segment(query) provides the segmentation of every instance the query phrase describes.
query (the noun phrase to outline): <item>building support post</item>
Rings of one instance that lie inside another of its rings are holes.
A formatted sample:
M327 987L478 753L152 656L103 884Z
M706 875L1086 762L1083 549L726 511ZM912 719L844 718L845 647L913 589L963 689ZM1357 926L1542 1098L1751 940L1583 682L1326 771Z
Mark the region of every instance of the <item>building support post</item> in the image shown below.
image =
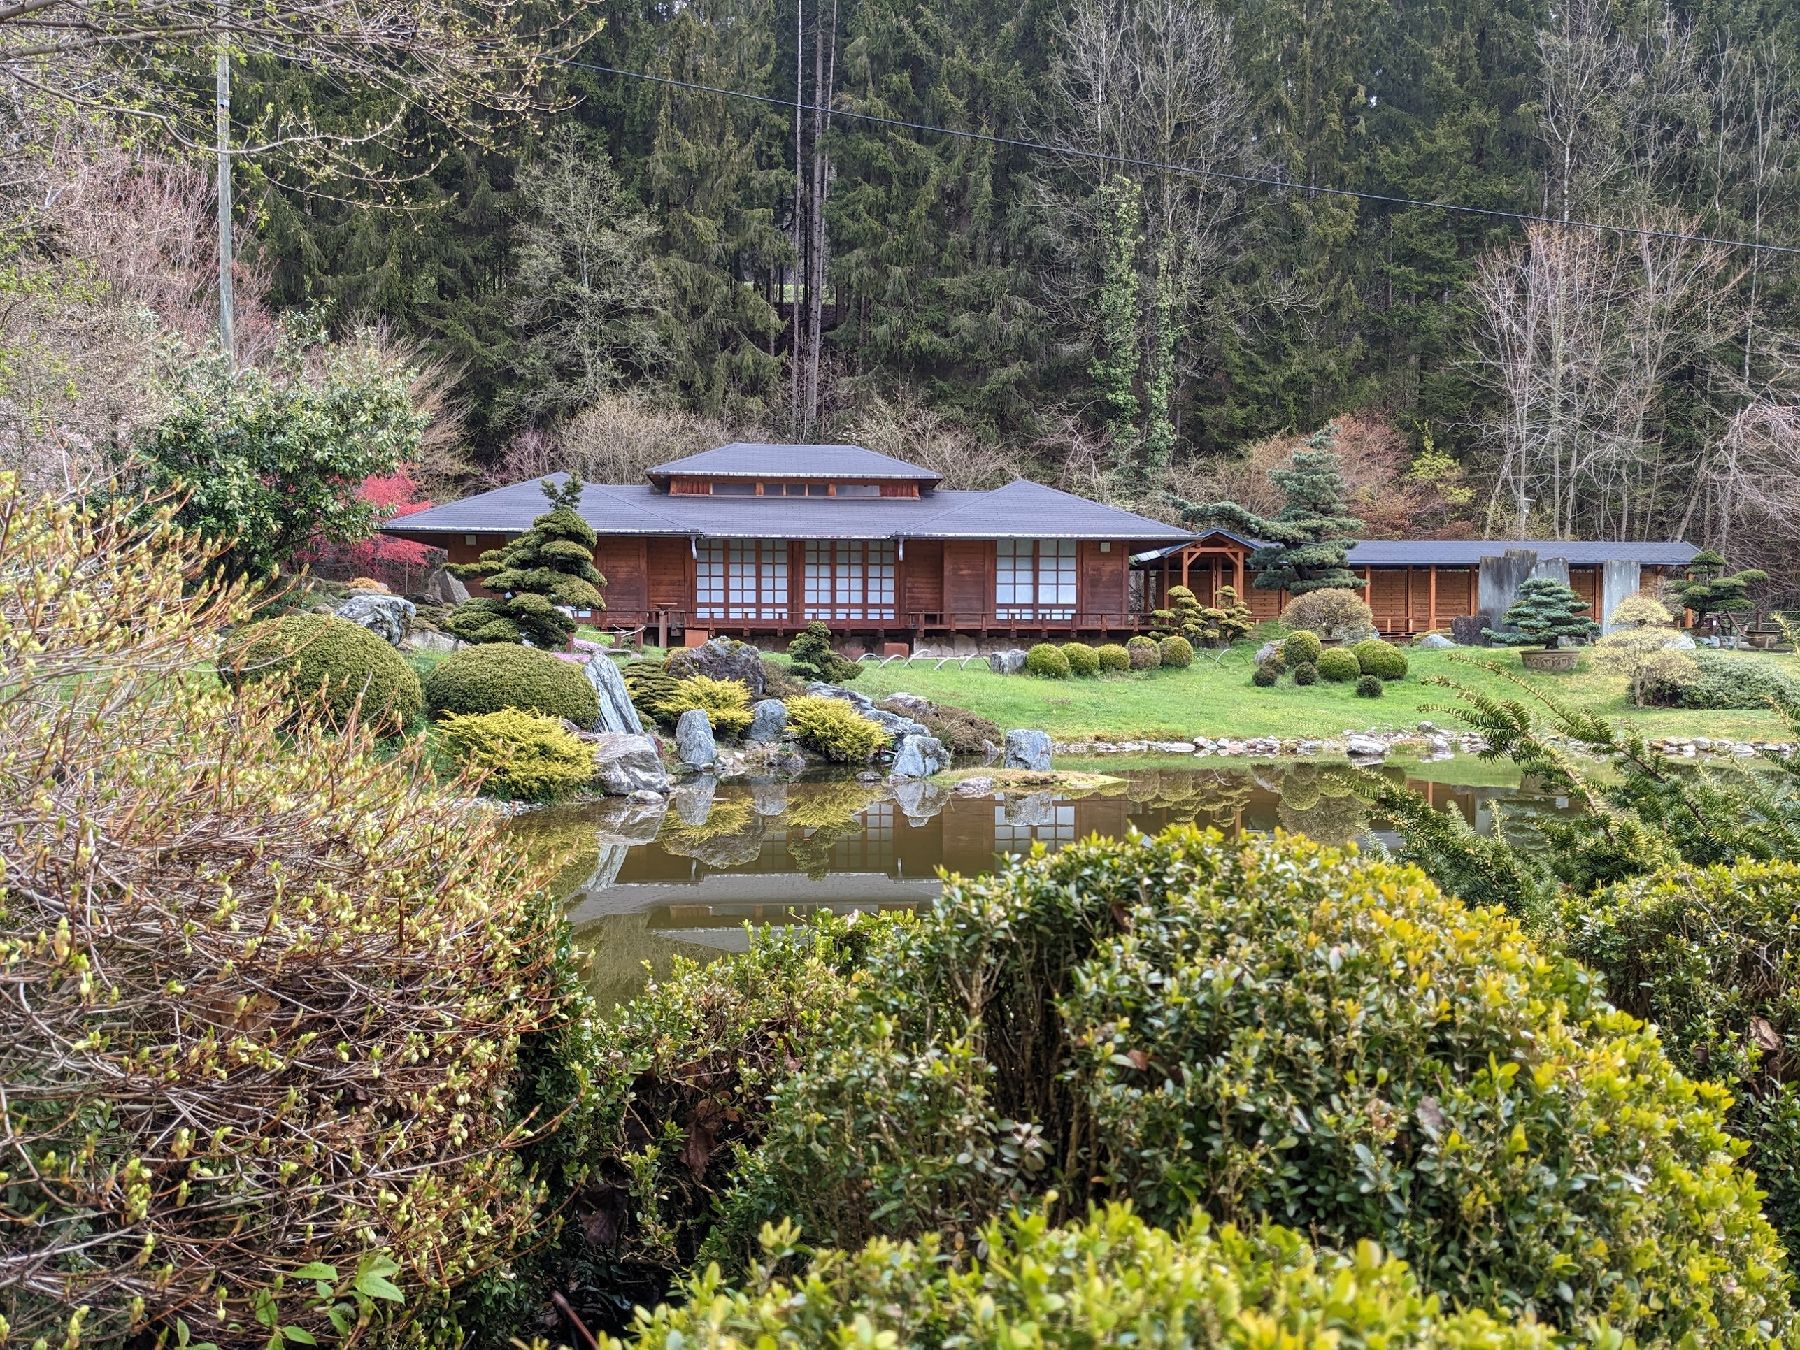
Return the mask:
M1428 568L1428 625L1430 631L1436 631L1438 626L1437 611L1437 589L1438 567L1434 564Z

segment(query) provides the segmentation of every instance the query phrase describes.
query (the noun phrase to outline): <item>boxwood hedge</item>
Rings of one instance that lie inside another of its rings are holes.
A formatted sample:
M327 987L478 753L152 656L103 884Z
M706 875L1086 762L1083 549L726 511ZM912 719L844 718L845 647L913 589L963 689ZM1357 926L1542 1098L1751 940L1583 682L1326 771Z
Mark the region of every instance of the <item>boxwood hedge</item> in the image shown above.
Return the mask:
M1608 1005L1590 972L1539 948L1501 911L1472 911L1438 892L1422 873L1293 838L1227 843L1217 835L1176 828L1153 840L1090 841L948 887L932 912L881 943L821 1051L771 1093L766 1141L746 1161L710 1252L742 1262L761 1221L792 1215L813 1239L842 1243L943 1231L969 1238L992 1205L1055 1191L1054 1214L1079 1214L1089 1202L1128 1197L1151 1222L1178 1223L1196 1204L1231 1222L1283 1221L1335 1247L1380 1241L1457 1306L1526 1312L1572 1332L1599 1318L1643 1343L1750 1344L1789 1324L1785 1259L1723 1120L1726 1092L1677 1073L1648 1029Z
M293 700L315 708L333 724L343 725L356 707L364 721L386 732L401 731L419 715L422 698L420 680L402 655L381 638L359 624L332 616L300 612L250 624L227 640L219 667L228 683L248 683L274 678L285 678Z
M1367 1242L1346 1253L1314 1250L1298 1233L1271 1225L1243 1231L1198 1217L1174 1232L1148 1225L1125 1206L1109 1206L1076 1223L1054 1227L1042 1213L1015 1213L986 1225L974 1260L962 1259L933 1233L911 1243L877 1239L856 1251L806 1251L789 1224L765 1233L763 1257L742 1289L727 1289L716 1266L685 1286L681 1303L642 1313L627 1340L602 1339L606 1350L799 1346L1214 1347L1220 1350L1272 1350L1276 1347L1385 1347L1389 1350L1546 1350L1557 1343L1549 1328L1481 1312L1447 1312L1420 1287L1406 1265ZM1599 1329L1572 1344L1607 1345L1607 1332ZM777 1274L805 1257L806 1265L794 1274Z

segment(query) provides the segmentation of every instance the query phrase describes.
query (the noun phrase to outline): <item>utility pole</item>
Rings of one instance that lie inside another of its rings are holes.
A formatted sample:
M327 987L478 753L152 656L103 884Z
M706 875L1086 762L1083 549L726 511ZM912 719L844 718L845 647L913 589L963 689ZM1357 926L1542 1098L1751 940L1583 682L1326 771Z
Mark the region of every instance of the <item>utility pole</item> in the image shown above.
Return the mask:
M234 252L232 218L232 191L230 149L230 107L229 0L218 0L217 10L219 25L215 72L216 90L215 128L217 164L217 190L219 341L229 369L235 369L234 303L232 277Z

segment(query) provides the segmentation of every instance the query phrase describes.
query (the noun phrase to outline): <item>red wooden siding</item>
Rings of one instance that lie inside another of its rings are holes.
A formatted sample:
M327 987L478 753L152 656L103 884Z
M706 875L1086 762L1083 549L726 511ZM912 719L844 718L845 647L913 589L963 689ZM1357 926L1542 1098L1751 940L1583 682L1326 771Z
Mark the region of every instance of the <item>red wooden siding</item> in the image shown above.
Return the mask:
M945 543L944 568L944 607L947 612L959 616L989 615L994 607L994 553L991 541L973 540L952 540Z
M641 538L624 538L604 537L597 543L594 562L606 579L603 594L608 611L639 612L649 608L646 581L646 541Z
M1085 616L1108 615L1125 616L1128 612L1129 556L1123 545L1114 542L1108 551L1102 553L1102 543L1098 541L1080 541L1078 555L1079 580L1078 603L1080 612Z
M945 545L940 541L908 541L904 556L899 565L900 607L903 615L941 615L944 608Z
M693 595L693 568L689 542L684 538L652 538L647 541L646 567L648 608L686 611L691 607Z

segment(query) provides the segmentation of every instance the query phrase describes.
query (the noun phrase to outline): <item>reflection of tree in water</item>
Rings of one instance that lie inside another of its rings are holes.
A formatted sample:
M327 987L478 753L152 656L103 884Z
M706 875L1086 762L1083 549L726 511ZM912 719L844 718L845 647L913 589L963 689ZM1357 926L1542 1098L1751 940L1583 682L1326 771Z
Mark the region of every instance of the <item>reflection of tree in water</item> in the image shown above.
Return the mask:
M693 858L715 867L738 866L754 860L760 851L765 835L765 821L754 812L751 801L745 796L716 799L704 821L698 824L684 823L674 811L667 816L657 842L667 853Z
M1172 820L1191 820L1203 825L1216 825L1229 829L1250 800L1255 785L1248 775L1240 771L1199 771L1184 769L1166 772L1154 771L1130 774L1126 791L1135 806L1146 811L1164 812Z
M518 816L508 826L508 837L515 843L528 865L554 867L553 878L544 888L551 894L560 897L576 896L598 867L600 848L594 822L583 807L552 807Z
M1287 765L1279 786L1278 817L1283 828L1290 832L1306 835L1322 843L1343 844L1359 835L1368 825L1367 803L1358 793L1354 771L1342 767L1309 763Z
M788 809L783 821L789 831L788 850L796 865L810 880L819 881L829 874L833 850L838 841L857 835L863 828L861 814L885 795L883 788L846 779L797 787L790 793Z

